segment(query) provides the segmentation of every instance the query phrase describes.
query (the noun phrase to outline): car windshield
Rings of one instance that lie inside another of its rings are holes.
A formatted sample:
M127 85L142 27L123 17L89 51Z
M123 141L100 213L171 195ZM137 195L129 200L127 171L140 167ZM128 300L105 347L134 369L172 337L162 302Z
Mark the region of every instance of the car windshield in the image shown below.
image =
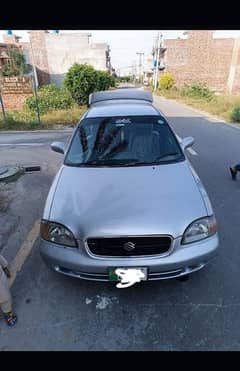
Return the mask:
M177 140L166 121L162 116L130 116L128 117L86 118L82 120L73 138L65 160L65 164L71 166L129 166L152 165L182 161L184 157L183 153Z

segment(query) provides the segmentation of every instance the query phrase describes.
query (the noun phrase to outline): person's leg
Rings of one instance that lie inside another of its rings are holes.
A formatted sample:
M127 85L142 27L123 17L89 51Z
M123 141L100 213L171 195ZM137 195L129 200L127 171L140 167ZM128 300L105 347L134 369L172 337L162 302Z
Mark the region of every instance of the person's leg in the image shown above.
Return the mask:
M232 166L230 166L229 170L230 168L230 172L233 180L236 180L237 172L240 171L240 163L237 164Z
M12 303L11 299L2 303L0 303L0 305L1 309L4 314L12 311Z
M3 274L0 278L0 307L3 313L4 318L8 326L12 326L16 323L17 319L17 315L13 312L12 307L12 300L11 293L9 288L7 279L6 278Z

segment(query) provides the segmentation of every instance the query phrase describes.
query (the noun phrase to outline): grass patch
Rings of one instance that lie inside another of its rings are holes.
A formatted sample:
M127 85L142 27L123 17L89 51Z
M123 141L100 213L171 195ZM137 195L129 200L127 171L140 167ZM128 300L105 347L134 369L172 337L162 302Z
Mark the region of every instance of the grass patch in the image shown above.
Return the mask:
M157 90L154 94L178 101L189 105L193 107L211 114L230 122L233 121L240 123L240 95L221 94L221 95L214 94L214 93L210 96L202 97L204 96L188 96L184 94L184 89L178 89L175 88L167 90Z
M0 130L32 130L51 129L55 129L60 126L67 126L72 127L76 125L79 121L83 113L87 110L87 106L77 106L77 105L69 109L53 110L41 115L40 114L41 124L39 125L37 118L36 113L32 112L28 110L6 112L6 122L4 122L2 114L0 114Z
M57 124L58 125L68 125L72 126L79 122L80 118L87 109L87 107L85 106L76 106L70 109L60 110L50 111L42 116L41 120L43 124L48 124L49 126Z

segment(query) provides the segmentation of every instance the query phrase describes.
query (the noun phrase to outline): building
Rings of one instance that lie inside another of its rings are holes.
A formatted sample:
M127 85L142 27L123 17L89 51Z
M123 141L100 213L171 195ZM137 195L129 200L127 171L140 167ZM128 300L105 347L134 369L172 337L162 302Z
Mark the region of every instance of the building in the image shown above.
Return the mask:
M214 38L214 31L194 31L185 32L184 38L170 39L165 39L166 50L164 58L166 69L164 70L173 74L177 86L182 86L185 84L191 84L199 82L204 83L213 90L225 93L240 93L240 38Z
M112 70L110 58L110 49L107 43L96 43L92 42L90 33L63 33L46 31L40 30L42 31L30 31L29 33L30 43L23 43L19 41L20 38L15 35L4 35L4 39L5 43L14 45L23 51L27 63L33 64L36 69L38 84L41 85L51 83L61 84L65 75L71 66L75 63L81 64L86 63L91 65L97 69L111 72Z
M105 71L111 71L110 54L110 50L107 43L93 43L91 39L90 40L91 35L87 33L51 33L47 31L33 31L29 32L30 37L31 53L30 59L31 57L34 61L34 65L36 67L40 86L41 84L52 83L61 84L65 75L71 66L75 63L83 64L86 63L92 65L94 68Z

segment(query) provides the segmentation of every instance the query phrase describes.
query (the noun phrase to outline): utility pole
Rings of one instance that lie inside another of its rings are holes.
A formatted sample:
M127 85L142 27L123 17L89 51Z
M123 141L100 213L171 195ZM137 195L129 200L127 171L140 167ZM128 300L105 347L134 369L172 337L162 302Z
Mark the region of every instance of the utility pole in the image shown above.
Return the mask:
M142 83L144 79L144 53L142 53L142 58L141 69Z
M157 49L156 47L155 52L156 60L154 60L154 63L156 63L155 69L154 84L154 91L155 91L157 87L158 73L160 54L160 50L162 34L158 33L157 45Z
M40 115L39 105L37 93L37 89L35 80L34 76L32 76L32 80L34 91L35 98L36 102L37 115L38 119L38 123L41 124Z
M34 59L33 46L32 48L31 36L30 38L30 43L32 58L32 63L33 71L32 80L33 84L34 92L36 103L36 107L38 119L38 123L41 124L40 115L39 105L38 100L37 91L38 85L38 81L36 69Z
M152 85L154 89L155 82L156 70L155 66L156 68L155 64L157 55L157 38L155 38L155 43L153 47L153 53L152 51L153 59L153 70Z
M144 54L144 52L138 52L135 54L139 55L139 74L140 80L141 82L142 72L142 57Z
M6 118L4 106L1 93L0 94L0 103L2 108L3 120L5 124L6 122Z

